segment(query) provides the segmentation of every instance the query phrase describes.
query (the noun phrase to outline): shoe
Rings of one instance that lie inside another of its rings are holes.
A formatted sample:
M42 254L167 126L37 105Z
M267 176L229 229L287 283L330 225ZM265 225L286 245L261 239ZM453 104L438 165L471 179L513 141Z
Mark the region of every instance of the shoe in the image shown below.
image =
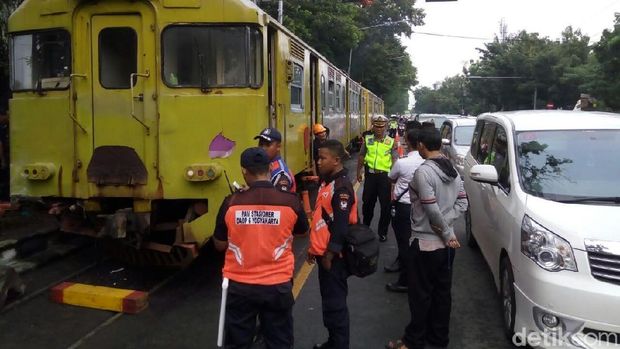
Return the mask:
M379 241L382 242L386 242L387 240L387 235L385 235L379 234Z
M320 344L315 344L313 347L313 349L333 349L333 348L332 344L328 341Z
M391 283L387 283L386 286L385 286L388 291L399 293L404 293L408 292L408 287L403 285L401 285L397 282L389 282Z
M401 271L401 267L399 262L397 258L392 264L388 266L384 266L384 271L387 273L394 273L399 272Z

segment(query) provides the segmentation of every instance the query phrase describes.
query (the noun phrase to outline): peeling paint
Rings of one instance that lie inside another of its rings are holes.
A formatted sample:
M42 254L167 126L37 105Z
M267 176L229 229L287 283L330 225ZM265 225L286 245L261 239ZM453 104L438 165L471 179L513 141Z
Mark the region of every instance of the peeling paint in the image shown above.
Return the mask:
M229 139L222 135L221 131L211 142L209 148L209 156L212 158L226 158L230 156L234 150L235 146L235 141Z

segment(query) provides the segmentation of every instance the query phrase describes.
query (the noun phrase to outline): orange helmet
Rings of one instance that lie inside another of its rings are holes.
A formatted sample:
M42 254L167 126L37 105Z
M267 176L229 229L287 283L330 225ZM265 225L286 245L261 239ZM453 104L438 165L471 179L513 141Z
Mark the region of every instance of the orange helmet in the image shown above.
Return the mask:
M318 134L324 132L328 131L327 130L322 124L314 124L313 129L313 134L317 135Z

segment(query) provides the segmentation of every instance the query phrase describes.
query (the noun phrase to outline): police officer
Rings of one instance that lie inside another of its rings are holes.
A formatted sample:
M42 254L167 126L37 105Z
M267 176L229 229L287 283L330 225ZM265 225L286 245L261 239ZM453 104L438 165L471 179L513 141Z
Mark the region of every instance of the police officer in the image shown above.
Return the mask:
M252 344L258 316L260 320L262 333L267 348L293 348L293 329L292 308L294 301L292 293L292 282L294 267L294 256L291 250L293 234L306 234L309 228L306 215L296 195L275 189L270 181L269 158L262 148L250 148L241 153L241 165L244 178L249 187L247 190L230 195L223 202L218 213L214 235L214 243L217 250L226 251L223 276L230 280L229 284L225 324L226 338L226 348L250 348Z
M264 149L268 156L271 162L270 167L271 174L270 179L273 185L280 190L295 193L297 189L294 176L280 155L282 138L281 134L276 128L265 128L254 138L259 140L258 146Z
M347 156L343 144L336 140L327 140L319 146L318 165L322 180L312 218L310 238L310 246L308 252L308 263L318 263L319 282L322 304L323 322L328 331L329 338L325 343L315 345L313 349L349 349L349 315L346 301L348 290L347 278L348 272L341 254L348 225L357 223L357 202L354 190L343 163Z
M378 196L381 209L378 232L379 236L379 240L383 242L387 240L387 233L390 220L391 183L388 177L388 173L398 156L395 142L393 138L389 137L386 133L387 117L380 115L374 117L372 122L373 128L373 134L365 136L358 160L357 177L360 183L365 176L363 195L363 204L362 211L364 224L370 226L374 213L375 204ZM362 169L365 169L363 177L362 173Z

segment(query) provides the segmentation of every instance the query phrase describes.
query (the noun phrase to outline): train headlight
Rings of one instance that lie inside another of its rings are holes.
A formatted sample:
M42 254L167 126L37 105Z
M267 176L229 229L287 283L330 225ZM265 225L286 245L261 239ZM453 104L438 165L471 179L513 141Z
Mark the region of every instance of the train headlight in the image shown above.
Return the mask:
M208 163L204 164L193 164L187 167L185 171L185 179L189 181L211 181L216 179L220 176L223 170L220 164L214 163Z
M50 163L35 163L33 164L29 164L24 166L22 170L22 174L25 179L36 181L34 180L42 181L46 180L52 177L55 172L55 168L54 164Z

